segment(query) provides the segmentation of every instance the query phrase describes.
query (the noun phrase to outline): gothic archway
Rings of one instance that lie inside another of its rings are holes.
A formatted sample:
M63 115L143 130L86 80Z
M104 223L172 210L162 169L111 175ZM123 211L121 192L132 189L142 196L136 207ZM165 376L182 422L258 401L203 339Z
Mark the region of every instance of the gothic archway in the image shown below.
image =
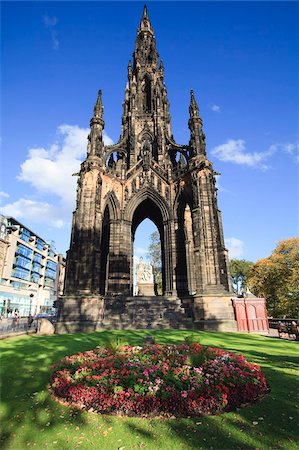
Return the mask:
M165 291L165 261L164 240L164 236L163 221L161 213L159 209L151 199L145 199L138 205L133 215L132 223L131 228L132 246L131 266L133 270L133 258L135 235L138 226L142 223L144 219L150 219L156 226L158 230L160 238L161 250L162 274L162 288L163 294ZM134 275L132 272L132 277Z
M101 249L100 256L101 254L100 278L100 283L99 290L101 295L105 295L108 290L108 284L109 262L110 238L110 217L109 208L107 204L104 212L102 226Z
M164 199L154 191L149 189L143 189L137 193L135 197L129 202L125 211L125 220L127 220L131 227L131 247L130 270L131 289L133 293L133 246L136 229L142 221L146 218L150 219L156 226L160 235L162 268L162 284L163 294L171 292L173 286L172 273L173 269L172 256L170 240L170 213Z
M100 244L100 256L101 260L99 278L99 291L101 295L106 295L114 288L111 285L111 274L114 269L115 261L118 257L116 254L115 243L113 237L115 234L115 225L119 217L119 203L113 191L107 194L105 200L102 218L102 228Z
M145 7L138 31L133 59L128 65L128 81L126 86L119 141L111 146L104 143L104 127L102 94L99 90L91 121L86 160L82 162L79 174L76 207L73 218L71 243L67 258L66 277L62 316L68 325L71 320L84 330L90 321L101 327L122 327L143 326L152 320L157 327L159 317L147 317L142 313L145 322L135 319L136 305L143 309L145 299L132 299L133 287L133 244L136 228L145 217L155 222L161 238L164 297L150 300L160 309L163 327L186 326L185 304L192 309L196 321L209 318L225 319L229 322L232 317L228 263L215 184L215 172L206 154L205 136L198 106L192 90L189 108L189 119L190 139L188 144L177 144L173 138L168 97L164 77L164 66L157 53L154 33ZM219 307L219 297L223 295L224 307ZM99 323L99 311L102 311L103 323ZM165 311L168 318L162 318Z
M177 206L177 215L176 238L177 256L176 265L176 278L177 292L180 297L184 297L195 294L196 290L196 277L194 269L195 268L194 259L194 244L192 224L192 213L188 202L185 196L180 196Z

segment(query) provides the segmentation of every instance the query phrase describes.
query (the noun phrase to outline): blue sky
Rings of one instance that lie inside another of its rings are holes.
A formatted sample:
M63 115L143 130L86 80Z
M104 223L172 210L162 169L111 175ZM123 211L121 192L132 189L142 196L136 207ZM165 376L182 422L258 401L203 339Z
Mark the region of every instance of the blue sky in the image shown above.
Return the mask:
M155 31L158 51L164 63L174 137L178 143L189 143L188 119L189 91L194 88L203 121L207 142L208 157L220 173L218 199L222 213L225 237L232 256L254 260L270 255L279 240L298 235L298 167L299 157L298 102L298 34L299 6L297 2L168 2L148 2L149 15ZM106 142L116 142L119 137L127 64L132 54L143 7L141 2L2 2L2 113L1 212L14 216L44 238L54 240L58 251L65 252L69 244L71 218L75 196L75 178L70 175L77 171L86 151L86 137L98 89L103 91ZM147 220L136 231L136 252L141 255L147 247L146 235L153 229Z

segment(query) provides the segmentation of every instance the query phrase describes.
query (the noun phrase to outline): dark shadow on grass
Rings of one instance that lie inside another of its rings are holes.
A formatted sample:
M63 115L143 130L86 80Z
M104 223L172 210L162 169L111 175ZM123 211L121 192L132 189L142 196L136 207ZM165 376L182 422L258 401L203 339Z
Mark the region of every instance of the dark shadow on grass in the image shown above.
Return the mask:
M183 448L220 448L224 449L235 448L270 448L274 441L277 448L288 448L296 438L295 424L289 417L296 418L297 413L295 395L296 381L295 365L298 360L296 343L273 340L265 337L216 332L212 333L171 330L135 330L129 331L117 330L98 332L89 334L57 335L46 337L31 336L11 339L0 343L2 348L1 375L3 384L1 398L4 409L2 421L2 448L16 448L14 434L18 434L18 448L26 448L28 444L34 442L35 436L44 433L48 430L62 430L62 434L55 438L58 448L68 448L67 433L70 427L89 430L88 414L79 410L70 410L53 401L47 391L47 385L50 379L50 366L65 356L94 348L99 345L108 345L112 338L119 337L134 345L142 344L145 336L154 336L158 343L176 343L191 335L203 344L225 348L238 353L243 352L249 360L260 363L271 385L271 394L260 403L243 409L235 413L228 413L215 417L206 417L194 419L170 419L165 421L168 443L173 435ZM127 419L124 423L130 433L137 434L143 437L151 448L156 448L159 440L163 449L163 437L156 437L153 426L150 431L144 426L146 420ZM122 420L105 416L106 423ZM148 419L153 424L159 424L159 419ZM284 368L295 374L283 373ZM259 426L253 425L253 421L259 421Z

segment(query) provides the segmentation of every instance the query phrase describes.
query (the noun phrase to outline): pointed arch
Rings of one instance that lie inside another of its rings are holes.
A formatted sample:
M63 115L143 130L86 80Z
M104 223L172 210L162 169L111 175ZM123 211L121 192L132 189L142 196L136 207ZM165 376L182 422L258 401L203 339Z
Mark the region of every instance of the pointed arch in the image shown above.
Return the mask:
M176 246L177 250L176 259L176 278L178 295L182 297L195 294L196 289L194 263L194 246L193 223L191 204L191 198L184 192L180 192L175 199L176 229Z
M162 275L163 293L171 292L173 287L173 277L172 279L173 269L172 251L171 240L171 213L164 199L155 191L148 188L144 188L137 193L129 202L124 212L124 218L127 223L131 224L131 232L132 252L133 250L133 242L136 230L138 226L145 218L149 218L156 225L160 235L162 263ZM133 252L131 255L131 261L133 258Z
M143 103L143 110L145 113L149 113L152 112L152 94L151 79L149 75L150 74L145 74L143 81L144 81L142 88L143 97L142 95Z
M103 214L102 225L101 242L100 247L101 261L99 277L99 291L101 295L105 295L107 293L108 287L109 262L110 246L110 234L111 236L110 223L111 218L110 215L110 209L108 204L106 204Z
M104 198L103 209L102 211L104 216L104 213L107 206L109 210L110 219L115 220L119 219L120 209L120 205L118 200L114 192L113 191L109 191Z
M145 200L151 200L158 208L160 212L163 223L171 220L171 213L164 199L156 192L146 187L138 191L135 196L131 198L126 207L124 211L124 219L130 222L132 221L134 213L140 203L141 203Z
M173 207L174 215L175 220L178 220L179 217L181 212L185 210L187 204L192 212L193 202L191 196L184 190L179 190L175 198Z

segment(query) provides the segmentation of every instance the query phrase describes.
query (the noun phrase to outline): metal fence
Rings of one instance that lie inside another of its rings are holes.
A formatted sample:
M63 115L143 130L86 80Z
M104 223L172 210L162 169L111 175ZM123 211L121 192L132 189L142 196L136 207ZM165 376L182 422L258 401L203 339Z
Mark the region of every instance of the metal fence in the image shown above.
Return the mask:
M35 320L31 323L30 324L27 317L18 319L11 317L13 318L2 318L0 322L0 335L7 335L17 333L22 333L26 334L29 330L35 331L37 327L37 321Z

